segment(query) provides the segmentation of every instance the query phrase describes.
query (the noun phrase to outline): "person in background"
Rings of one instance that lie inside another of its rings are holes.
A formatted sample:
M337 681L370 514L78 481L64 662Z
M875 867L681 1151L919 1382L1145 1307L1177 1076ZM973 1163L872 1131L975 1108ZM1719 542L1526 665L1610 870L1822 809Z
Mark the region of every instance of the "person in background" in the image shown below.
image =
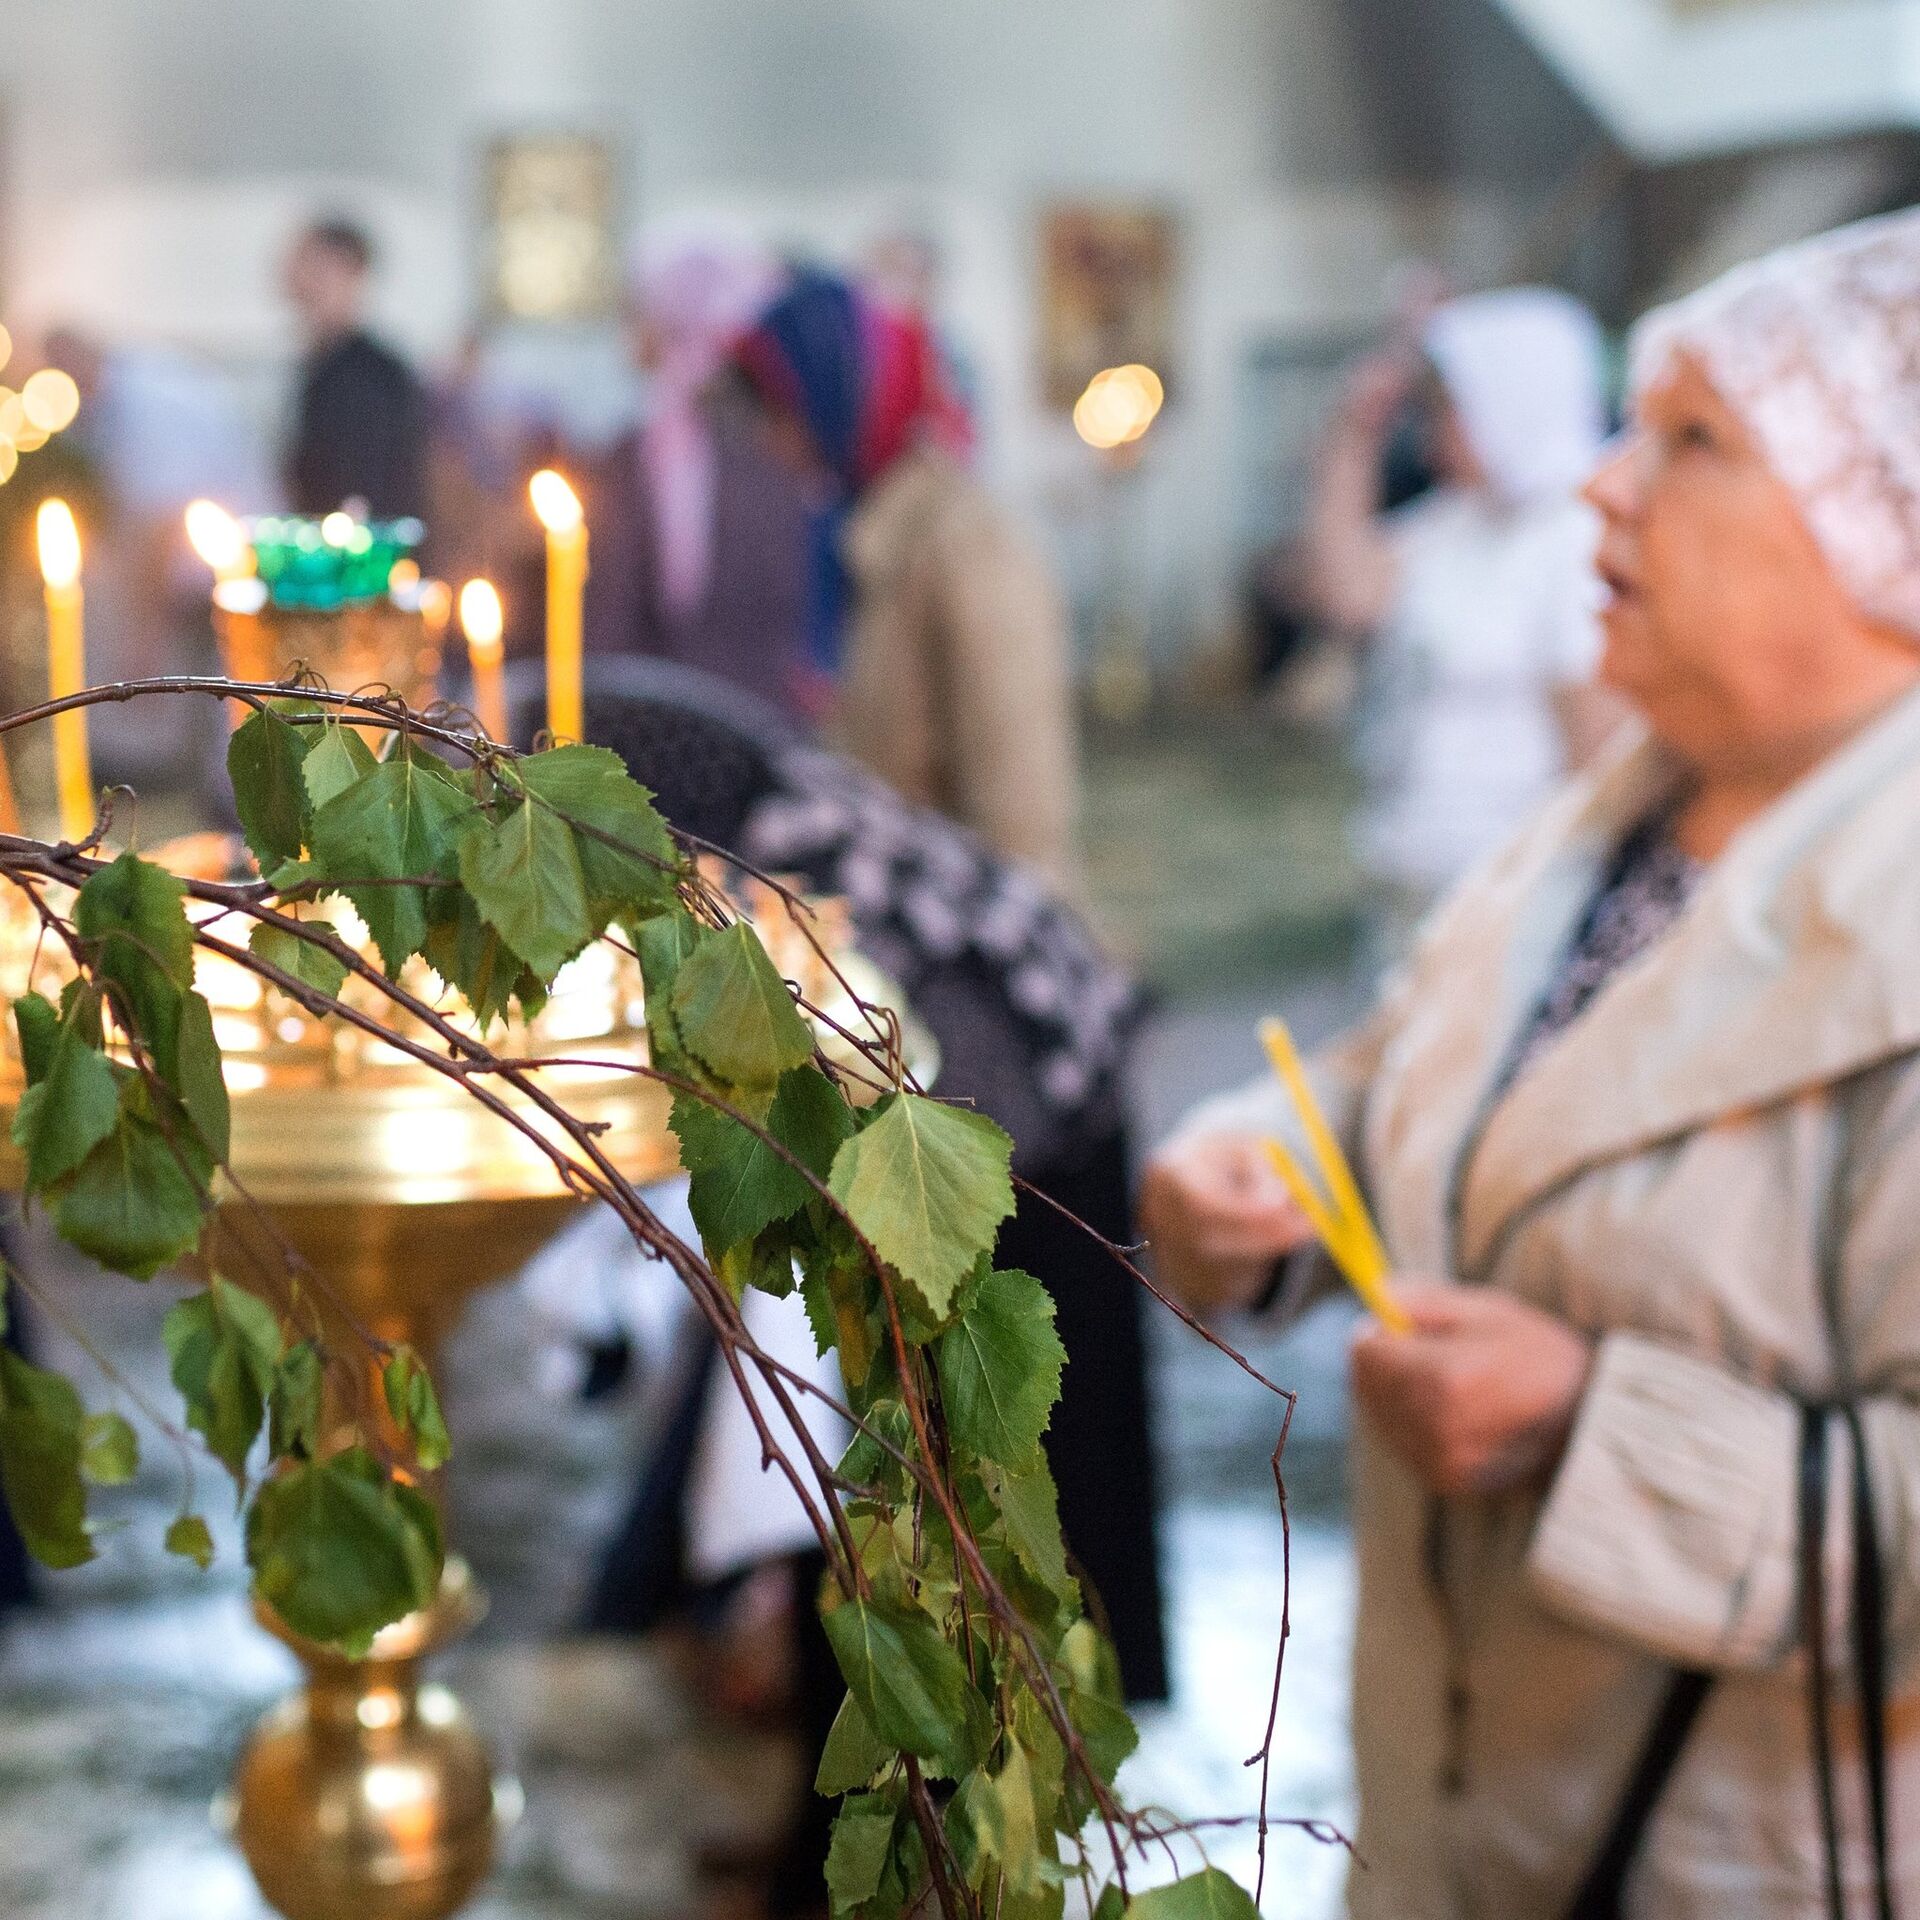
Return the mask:
M366 232L352 221L331 217L315 220L298 235L284 261L283 284L298 321L304 346L293 430L285 461L287 498L296 512L322 516L353 500L375 519L426 516L429 396L409 365L367 330L364 317L374 252Z
M1034 548L952 451L966 439L965 417L946 389L925 326L831 276L802 270L741 343L736 359L764 406L773 441L808 481L818 502L811 637L814 665L840 680L832 727L837 743L908 799L968 825L998 853L1031 864L1055 883L1072 887L1077 773L1066 617L1056 584Z
M1353 1348L1358 1609L1353 1723L1361 1807L1349 1911L1381 1920L1805 1920L1920 1910L1920 862L1920 211L1786 248L1643 322L1633 341L1634 428L1585 491L1602 518L1603 676L1642 720L1438 911L1371 1019L1312 1069L1379 1222L1409 1330L1369 1329ZM1262 1142L1293 1123L1270 1077L1201 1108L1150 1164L1141 1209L1159 1271L1201 1307L1305 1302L1326 1276Z
M1590 685L1598 647L1591 568L1594 518L1573 496L1607 433L1601 336L1593 317L1569 296L1543 288L1517 288L1459 298L1434 308L1411 343L1364 362L1354 374L1319 457L1299 573L1305 609L1322 624L1365 640L1372 695L1361 748L1371 787L1359 831L1363 862L1389 895L1389 919L1408 925L1452 882L1506 839L1568 769L1586 761L1618 714ZM1382 484L1393 428L1411 399L1425 412L1427 457L1437 483L1398 510L1382 510Z
M806 665L808 506L793 471L769 450L741 398L723 379L730 351L781 283L779 266L750 241L715 228L680 227L651 232L637 248L627 294L632 356L649 381L647 416L584 476L595 548L586 601L586 645L593 651L642 653L706 669L796 715L814 705Z

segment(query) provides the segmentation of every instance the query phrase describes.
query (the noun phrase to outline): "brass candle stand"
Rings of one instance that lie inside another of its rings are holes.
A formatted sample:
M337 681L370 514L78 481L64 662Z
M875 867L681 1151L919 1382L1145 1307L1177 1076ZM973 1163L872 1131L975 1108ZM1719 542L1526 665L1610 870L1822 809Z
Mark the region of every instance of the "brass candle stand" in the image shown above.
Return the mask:
M232 1173L248 1199L221 1206L205 1254L227 1278L310 1273L304 1297L328 1326L335 1352L366 1351L359 1336L412 1345L430 1364L472 1292L515 1273L579 1208L537 1146L444 1075L353 1029L313 1021L251 975L201 959L200 985L213 1004L233 1105ZM290 1920L437 1920L458 1910L489 1873L501 1822L518 1803L512 1782L495 1783L488 1749L451 1692L423 1682L422 1663L464 1633L484 1613L485 1597L464 1562L451 1556L435 1603L385 1629L359 1663L299 1638L261 1608L260 1620L297 1652L308 1672L304 1691L270 1712L249 1740L235 1779L233 1831L264 1894ZM643 1186L678 1169L665 1089L628 1069L646 1061L637 973L610 948L595 948L562 979L542 1020L513 1032L507 1050L587 1049L605 1066L541 1069L541 1082L583 1120L608 1123L601 1144L623 1176ZM329 1425L387 1419L371 1353L358 1380L330 1381ZM548 1126L523 1095L496 1089L542 1132Z
M431 699L439 671L452 602L443 582L419 581L404 592L327 610L275 607L255 580L242 578L216 587L213 613L216 636L227 672L234 679L256 682L277 681L297 663L315 671L335 690L387 687L403 692L416 707Z

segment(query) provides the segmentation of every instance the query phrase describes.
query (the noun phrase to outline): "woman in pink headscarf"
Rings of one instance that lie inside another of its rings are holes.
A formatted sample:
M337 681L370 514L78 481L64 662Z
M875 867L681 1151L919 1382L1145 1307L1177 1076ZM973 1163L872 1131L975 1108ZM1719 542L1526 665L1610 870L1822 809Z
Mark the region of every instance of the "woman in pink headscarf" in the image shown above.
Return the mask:
M779 266L751 241L714 226L681 226L654 231L637 248L629 285L629 321L634 358L648 379L644 421L587 476L595 546L586 613L589 651L643 653L706 669L783 706L803 710L807 703L808 505L787 469L770 454L723 377L729 353L782 282Z
M1601 519L1603 676L1642 723L1439 910L1371 1020L1316 1067L1378 1220L1412 1330L1366 1332L1353 1349L1359 1602L1353 1715L1361 1807L1350 1911L1382 1920L1794 1920L1920 1913L1920 211L1852 227L1750 266L1644 323L1635 341L1633 428L1585 491ZM1290 1123L1265 1081L1196 1112L1148 1168L1141 1209L1161 1271L1195 1303L1306 1302L1328 1279L1260 1143Z

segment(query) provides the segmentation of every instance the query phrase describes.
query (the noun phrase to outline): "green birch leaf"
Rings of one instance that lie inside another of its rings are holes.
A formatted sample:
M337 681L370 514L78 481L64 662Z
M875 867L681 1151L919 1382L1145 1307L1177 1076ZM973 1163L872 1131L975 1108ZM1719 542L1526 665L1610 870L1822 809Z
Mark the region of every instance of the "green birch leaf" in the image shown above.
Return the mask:
M478 817L459 843L460 878L485 919L545 982L586 945L594 932L573 832L558 816L533 802L522 801L498 825Z
M119 1485L131 1480L138 1467L138 1441L134 1429L122 1415L108 1411L86 1416L82 1422L80 1470L84 1479L95 1487Z
M1042 1833L1062 1827L1065 1810L1062 1803L1067 1764L1066 1747L1047 1710L1030 1687L1022 1684L1015 1691L1010 1722L1011 1733L1025 1754L1032 1785L1036 1814Z
M1138 1733L1121 1700L1117 1662L1112 1649L1089 1620L1081 1619L1069 1628L1062 1641L1062 1689L1071 1718L1089 1758L1101 1779L1111 1786L1120 1766L1138 1745ZM1082 1781L1076 1793L1085 1794Z
M102 942L102 967L109 978L118 978L131 957L146 967L158 968L172 984L183 990L192 984L193 964L192 934L184 913L184 883L160 867L126 851L84 884L76 901L75 924L82 937Z
M96 1557L86 1526L86 1495L81 1475L83 1408L73 1386L61 1376L35 1366L11 1350L0 1347L0 1486L20 1536L34 1557L52 1569L69 1569Z
M452 1446L431 1379L423 1362L410 1346L397 1347L382 1371L383 1389L388 1411L401 1431L412 1439L419 1467L431 1473L446 1464Z
M1049 1590L1063 1597L1075 1589L1066 1561L1054 1481L1043 1454L1037 1453L1030 1465L1016 1471L986 1460L980 1463L980 1476L998 1510L1010 1548L1023 1566Z
M337 996L347 977L346 964L330 952L286 930L257 922L249 935L249 949L258 958L326 996ZM321 934L337 937L338 928L326 918L302 922Z
M180 1302L167 1314L163 1328L173 1381L185 1404L189 1426L203 1436L211 1452L226 1466L238 1485L244 1485L246 1461L279 1378L281 1331L270 1306L218 1277L207 1290Z
M824 1616L825 1630L846 1681L863 1714L880 1738L921 1758L946 1776L958 1778L968 1770L991 1736L990 1720L957 1652L925 1615L902 1608L845 1600Z
M412 1489L393 1481L364 1449L355 1448L323 1460L300 1464L264 1483L256 1497L247 1524L247 1555L257 1595L294 1631L318 1642L360 1653L378 1630L430 1601L438 1589L444 1550L432 1504Z
M264 876L269 886L282 896L295 895L304 889L324 887L325 879L321 869L312 861L301 859L280 862L265 872Z
M322 1434L324 1369L319 1350L312 1341L300 1341L288 1347L277 1363L268 1399L269 1455L275 1460L290 1456L309 1459L318 1456Z
M540 989L535 975L484 918L471 897L462 890L454 896L454 912L433 921L423 950L427 960L439 976L462 995L484 1028L505 1017L516 993L528 1014L537 1006Z
M589 916L596 932L615 916L645 916L673 905L679 854L647 790L632 779L619 755L605 748L574 743L529 756L515 763L514 772L524 788L578 829L572 836L585 889Z
M697 944L701 931L686 914L672 913L651 918L638 928L635 941L645 992L645 1009L651 1061L659 1068L680 1072L691 1068L673 1009L673 991L680 969Z
M855 1486L879 1486L892 1497L904 1486L904 1471L881 1441L911 1456L915 1442L912 1418L904 1403L894 1397L875 1400L862 1414L865 1430L856 1431L842 1456L837 1472Z
M958 1322L938 1339L935 1357L953 1443L978 1457L1017 1469L1033 1464L1059 1390L1065 1353L1054 1327L1055 1304L1039 1282L1021 1271L990 1272Z
M1229 1876L1217 1868L1209 1868L1171 1884L1135 1895L1125 1907L1125 1920L1259 1920L1258 1910L1249 1894Z
M1092 1920L1124 1920L1126 1897L1117 1883L1110 1883L1102 1892L1093 1910Z
M824 1877L837 1914L857 1909L878 1891L892 1847L898 1809L881 1794L855 1793L845 1799L834 1822Z
M378 763L359 733L337 721L327 721L319 730L319 740L312 742L302 764L302 773L311 815L373 771ZM275 875L275 885L284 886L291 883Z
M138 1033L161 1074L171 1081L176 1073L181 1001L193 978L192 934L184 912L184 886L175 876L129 852L89 878L77 897L74 914L76 930L95 950L97 975L110 986L114 1014Z
M215 1161L224 1163L229 1154L231 1121L229 1097L224 1080L221 1052L215 1036L210 1007L202 995L189 991L181 999L175 1072L171 1078L180 1101L207 1151Z
M192 1561L203 1572L212 1565L215 1555L212 1537L204 1519L196 1514L183 1514L175 1518L166 1531L163 1543L166 1553Z
M118 1083L107 1058L87 1045L71 1024L60 1027L49 1054L44 1055L40 1073L19 1100L9 1137L25 1152L27 1186L40 1193L74 1169L112 1131L119 1111Z
M830 1798L867 1787L881 1768L893 1759L894 1750L881 1742L850 1692L842 1703L828 1734L815 1777L814 1792Z
M311 805L302 769L311 745L307 730L294 727L269 708L254 711L231 735L227 753L227 766L242 832L262 871L270 870L276 862L298 858L305 843Z
M808 1063L813 1053L813 1035L754 930L739 920L726 928L705 930L679 966L672 990L672 1008L683 1045L722 1081L738 1086L772 1088L784 1072Z
M817 1191L797 1168L752 1131L697 1096L676 1095L669 1122L681 1145L681 1162L690 1175L689 1208L708 1248L717 1255L804 1208ZM825 1180L838 1147L854 1130L854 1120L846 1102L824 1075L811 1065L790 1070L781 1079L765 1123L766 1130L788 1146L802 1163Z
M51 1064L54 1050L61 1032L61 1019L51 1003L38 991L28 991L12 1003L25 1077L30 1086L44 1078Z
M996 1861L1007 1886L1017 1893L1039 1893L1044 1884L1041 1834L1036 1817L1034 1781L1024 1751L1013 1743L999 1773L974 1775L967 1804L976 1848Z
M369 926L389 975L424 945L428 928L427 896L433 888L451 883L458 870L457 841L479 810L440 762L403 739L393 754L316 808L310 827L313 854L329 886L345 894ZM308 755L308 768L326 747L324 741Z
M197 1246L203 1221L204 1186L197 1181L187 1141L173 1139L133 1108L146 1092L137 1081L123 1087L120 1113L112 1127L69 1177L53 1205L55 1227L68 1243L112 1270L145 1280Z
M934 1319L941 1319L1014 1203L1010 1175L1011 1139L986 1116L914 1094L895 1094L881 1101L863 1129L838 1150L830 1184L857 1228L915 1290Z

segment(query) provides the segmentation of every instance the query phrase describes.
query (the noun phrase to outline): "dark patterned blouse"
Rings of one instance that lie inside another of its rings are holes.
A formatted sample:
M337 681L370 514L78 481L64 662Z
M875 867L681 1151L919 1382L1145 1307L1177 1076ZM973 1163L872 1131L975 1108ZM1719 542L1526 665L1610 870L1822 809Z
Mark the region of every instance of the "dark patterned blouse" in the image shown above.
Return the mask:
M1555 976L1518 1037L1498 1081L1503 1091L1542 1047L1582 1013L1610 978L1654 943L1678 919L1706 864L1684 852L1673 837L1678 809L1666 808L1642 822L1622 841L1563 956Z

